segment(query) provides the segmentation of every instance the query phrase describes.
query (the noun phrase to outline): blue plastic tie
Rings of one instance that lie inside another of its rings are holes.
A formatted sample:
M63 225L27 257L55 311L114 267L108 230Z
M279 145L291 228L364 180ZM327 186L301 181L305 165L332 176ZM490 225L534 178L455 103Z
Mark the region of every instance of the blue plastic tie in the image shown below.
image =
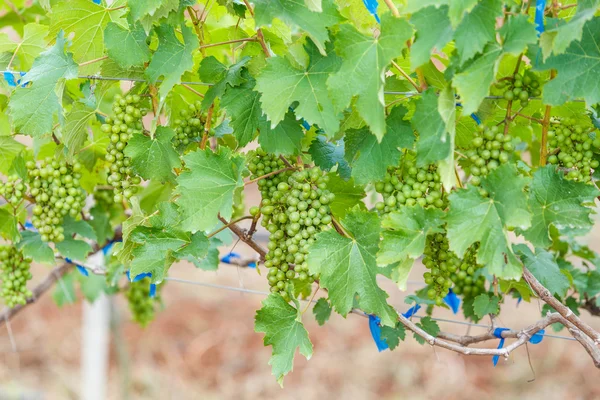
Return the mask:
M7 82L9 86L14 87L20 85L24 87L26 83L25 81L22 85L20 79L16 80L14 74L19 74L22 78L25 74L25 72L13 72L5 71L3 74L4 78Z
M106 256L112 248L115 242L113 241L109 241L102 249L102 254Z
M37 230L34 226L30 221L26 221L24 226L25 226L26 229L33 232L37 232Z
M149 297L151 298L155 298L157 289L156 284L150 284L150 288Z
M538 33L538 38L544 31L544 12L546 5L546 0L536 0L536 7L534 20L535 24L535 28Z
M379 16L377 15L378 1L376 0L363 0L364 5L368 12L373 15L378 23L380 23L381 22Z
M67 263L75 265L78 272L83 276L88 277L89 275L89 271L84 267L83 266L76 263L71 259L67 257L66 256L65 260Z
M305 130L310 130L311 128L311 126L307 121L303 120L302 121L302 125Z
M504 344L505 338L502 337L502 332L510 330L507 328L495 328L493 335L500 340L499 344L497 348L499 349L503 348ZM543 339L545 332L546 331L542 329L533 335L528 341L532 344L539 344ZM499 360L499 355L495 355L493 358L493 365L496 366Z
M481 124L481 121L479 117L475 113L471 113L470 115L473 120L479 125ZM462 104L459 102L457 102L456 105L458 107L462 107Z
M385 340L381 336L381 331L380 318L374 315L368 315L369 321L369 326L371 334L379 352L381 352L389 348L389 347Z
M402 314L406 319L410 318L417 313L421 306L420 304L415 304L415 305L408 309L407 312L406 312Z
M448 293L444 298L443 301L450 307L454 314L458 314L460 304L460 300L458 296L450 289Z
M226 255L222 257L220 261L227 264L232 264L232 259L240 259L241 255L237 253L233 252L231 252ZM252 268L256 268L257 265L256 262L252 262L248 264L247 263L247 267Z
M92 0L94 4L99 4L97 5L101 4L101 0Z
M517 308L518 306L521 302L522 302L523 298L519 296L517 300Z

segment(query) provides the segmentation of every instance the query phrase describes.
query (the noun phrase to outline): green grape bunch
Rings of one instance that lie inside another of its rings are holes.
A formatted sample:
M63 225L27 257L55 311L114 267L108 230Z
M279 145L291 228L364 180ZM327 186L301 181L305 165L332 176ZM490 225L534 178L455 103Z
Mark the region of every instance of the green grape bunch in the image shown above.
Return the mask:
M458 269L452 273L450 277L453 283L454 283L453 290L457 295L462 295L466 298L471 298L485 292L485 276L482 274L477 275L477 273L484 267L476 262L476 257L479 246L479 242L477 242L468 249Z
M202 112L202 105L200 101L197 101L192 104L191 103L186 111L186 109L180 110L179 117L173 121L173 126L175 133L173 140L174 147L184 147L194 142L199 142L203 134L207 118Z
M466 155L471 165L464 170L471 175L470 183L475 186L479 186L482 178L501 165L508 163L511 159L514 149L512 142L513 139L511 135L503 135L497 126L490 126L479 125L477 130L471 143L471 148L466 151Z
M497 89L504 89L503 96L505 100L512 101L519 101L521 106L525 108L528 104L531 97L539 97L541 93L540 81L536 75L528 71L522 75L518 74L499 81L496 85Z
M128 95L124 97L120 95L116 95L114 99L113 106L114 118L107 117L101 128L103 132L109 134L110 142L107 148L107 152L105 159L109 165L109 172L107 180L108 184L114 187L114 202L121 203L124 199L128 199L137 192L138 186L141 182L141 178L133 173L131 166L131 159L124 154L124 150L128 143L135 133L141 133L143 130L142 118L147 112L140 108L141 97L138 95Z
M41 239L45 242L60 242L64 240L64 230L62 226L63 220L67 214L76 219L83 209L86 199L86 195L80 184L82 166L77 162L71 165L64 161L59 161L47 158L37 164L32 161L26 163L28 173L30 197L36 202L32 210L32 223L41 235Z
M4 245L0 247L0 279L2 283L0 294L6 305L10 308L20 305L26 305L27 299L32 297L32 293L26 286L28 281L32 279L32 275L30 271L31 259L24 256L21 250L17 249L14 245Z
M127 290L125 296L128 301L131 314L134 321L143 327L145 327L154 320L158 305L160 305L161 301L159 294L162 285L157 285L156 290L156 296L150 298L150 278L145 278L138 281L130 282Z
M600 164L598 160L594 158L594 150L600 148L600 139L597 138L593 139L585 129L576 123L574 119L568 118L563 119L557 118L553 118L551 122L551 128L548 132L548 163L556 165L569 171L566 174L567 179L589 183L592 181L592 173Z
M307 262L308 250L317 233L328 228L332 221L329 205L335 196L327 188L329 178L318 166L293 172L286 171L258 180L262 198L261 207L249 210L254 215L262 214L263 218L261 223L270 233L267 253L265 257L265 266L269 269L268 280L272 292L280 294L286 301L290 301L289 286L295 280L312 282L319 277L310 275ZM254 154L249 166L253 176L260 177L286 166L283 161L259 148Z
M20 204L23 199L27 189L24 182L16 175L10 175L5 182L0 182L0 195L5 198L6 201L14 207L16 207Z
M418 204L424 207L432 206L443 209L447 205L439 173L436 165L432 164L424 167L417 167L414 160L405 158L400 167L389 168L383 181L375 183L375 190L383 196L383 201L376 203L375 208L380 212L387 213L396 210L405 205L409 206Z
M426 294L430 299L435 301L437 306L443 304L443 299L447 294L452 285L451 275L457 271L460 264L460 260L453 252L449 250L449 243L446 235L442 233L435 233L437 234L428 235L424 252L423 263L428 270L423 276L425 283L430 286Z

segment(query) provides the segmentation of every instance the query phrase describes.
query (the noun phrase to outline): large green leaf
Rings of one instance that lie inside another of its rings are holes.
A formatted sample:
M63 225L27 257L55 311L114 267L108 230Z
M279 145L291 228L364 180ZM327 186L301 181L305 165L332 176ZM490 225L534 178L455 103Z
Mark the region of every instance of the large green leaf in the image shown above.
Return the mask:
M26 147L23 144L17 141L11 136L0 136L0 171L6 175L7 175L14 158Z
M397 262L401 262L409 258L413 260L421 256L424 252L427 236L434 233L441 233L444 231L442 227L445 222L443 221L444 211L432 207L424 208L419 205L402 207L399 211L390 212L382 220L382 226L384 230L382 234L382 240L377 258L378 264L387 265Z
M31 67L34 60L40 53L46 49L47 43L45 39L48 34L48 26L35 23L28 23L23 28L23 32L22 39L16 43L12 41L7 34L0 34L0 52L11 52L15 58L19 60L20 62L19 66L22 71L27 71Z
M66 41L61 31L56 40L56 44L51 48L41 53L35 60L31 69L22 79L22 83L31 82L30 86L17 88L10 98L9 107L11 115L13 119L14 127L17 132L35 137L39 137L50 132L52 128L54 116L62 109L59 100L62 96L65 80L77 78L78 69L71 53L65 53L65 47Z
M328 171L335 167L336 167L341 177L345 179L349 179L351 175L351 169L344 157L345 153L343 140L333 143L329 142L324 135L318 135L311 144L309 148L309 153L314 161L315 165L326 171Z
M181 210L182 220L181 225L184 230L195 231L203 231L214 227L218 221L217 215L219 214L227 220L232 216L233 198L235 188L243 186L242 174L244 167L244 157L240 155L232 156L230 149L222 148L214 154L210 149L195 151L183 157L187 168L177 179L178 184L177 191L179 195L177 202Z
M17 219L9 209L8 210L9 204L0 208L0 236L6 239L14 241L18 241L19 237L19 233L17 225Z
M258 26L270 25L275 17L288 24L297 26L308 33L320 49L322 53L325 53L325 42L328 41L328 32L327 28L340 22L342 19L333 0L322 0L322 12L315 12L308 9L302 0L255 0L255 18Z
M312 124L316 124L330 136L337 132L339 128L339 117L335 111L327 89L326 82L330 75L338 70L340 65L340 60L330 48L327 56L321 55L313 41L308 40L305 47L309 57L309 65L305 68L299 68L292 65L285 57L274 57L269 59L266 66L257 78L256 85L256 90L262 93L261 99L262 109L270 121L272 126L277 125L285 116L293 102L298 102L298 106L294 110L297 116L304 119Z
M328 175L330 180L327 185L328 190L335 195L334 199L330 202L329 206L332 214L337 218L343 218L351 209L357 205L366 209L363 202L363 199L366 195L363 187L355 184L354 179L344 180L338 175L334 173L329 173Z
M448 134L446 124L442 118L438 109L438 98L433 89L428 89L416 103L416 110L412 118L412 124L419 135L419 139L417 143L417 164L421 166L433 163L436 161L444 159L449 156L451 145L451 139Z
M563 297L570 286L569 280L561 271L552 254L543 249L537 248L534 254L529 247L523 244L514 245L515 250L521 257L525 266L542 284L546 288L553 294Z
M411 148L414 140L414 135L409 122L403 119L407 111L402 107L394 107L386 120L387 124L387 133L380 142L367 128L346 131L345 140L345 157L352 168L352 176L359 185L383 179L389 166L397 166L400 162L401 153L400 148Z
M478 53L483 51L486 44L495 40L496 31L495 30L496 18L502 14L502 1L498 0L482 0L466 15L456 29L454 37L459 58L461 64L468 60Z
M260 131L258 142L265 151L278 155L298 155L302 150L302 140L304 136L302 128L296 119L293 112L289 111L286 115L285 119L280 122L276 127L272 128L269 122L263 117L259 123Z
M518 279L521 275L521 264L514 254L510 246L507 228L517 226L528 226L529 222L526 198L524 191L527 180L518 176L515 167L507 164L495 170L486 178L482 182L483 187L489 192L489 197L482 197L477 188L462 189L450 194L450 206L447 218L447 231L451 249L461 258L470 246L477 242L481 243L477 252L477 260L479 264L487 266L489 272L505 279Z
M593 204L594 200L600 193L595 187L584 183L566 180L563 173L556 170L555 166L550 165L537 170L534 174L530 190L529 206L533 215L531 227L524 232L525 237L536 247L546 247L551 244L550 233L550 227L554 226L559 229L568 228L589 228L593 225L590 216L592 209L582 203L589 203Z
M558 72L556 78L544 85L543 98L544 104L559 105L576 98L583 98L589 106L600 102L600 82L597 78L600 73L600 48L598 44L600 40L600 17L596 17L586 23L583 28L583 33L580 41L571 43L564 53L550 56L539 68L545 70L554 69Z
M129 68L135 66L140 66L149 61L151 55L149 47L146 41L147 37L142 27L138 24L126 28L119 24L113 22L109 22L106 27L104 33L104 42L109 56L122 68Z
M412 15L410 21L416 31L414 43L411 48L411 68L414 69L428 62L433 49L442 50L447 43L452 39L453 31L448 15L448 6L442 6L437 8L433 5L420 10Z
M228 86L234 87L242 84L245 80L242 71L250 59L249 57L244 57L238 62L230 66L226 66L219 62L214 56L210 56L203 59L200 65L199 74L200 79L205 82L213 85L208 89L202 102L202 108L208 109L215 99L223 95Z
M360 32L353 26L349 24L341 25L335 37L335 50L342 58L342 64L338 72L331 75L327 82L330 94L336 110L340 112L346 109L350 104L353 97L357 96L355 107L369 126L373 134L381 141L386 130L383 93L385 80L385 72L390 62L395 58L401 55L407 41L412 35L412 28L406 20L398 19L386 13L382 17L380 36L367 36Z
M83 145L88 137L88 131L86 130L90 118L95 115L95 110L85 104L80 102L75 102L70 111L66 114L64 128L62 132L62 136L64 143L68 150L68 156L71 158L82 149Z
M39 233L28 231L23 231L21 234L22 238L17 246L22 249L25 256L30 257L36 262L51 264L54 264L54 253L47 243L43 242Z
M314 274L320 274L320 285L328 290L329 298L334 309L344 317L352 310L356 299L362 311L379 316L383 324L390 326L395 326L397 315L394 309L387 304L387 293L378 286L376 277L380 270L376 262L376 256L379 246L380 230L378 218L376 214L355 209L348 213L341 222L350 237L341 236L334 230L325 231L318 234L315 242L310 246L308 260L309 270Z
M255 328L256 332L265 333L264 342L264 346L272 345L272 356L269 363L272 367L272 372L281 386L283 384L283 380L286 374L292 371L294 356L297 348L308 360L312 356L313 348L307 332L302 323L299 303L295 300L295 307L287 303L280 294L270 294L262 303L263 307L257 311L255 318Z
M172 139L176 133L171 128L164 126L158 127L154 138L141 134L135 134L128 143L124 151L126 156L131 159L131 165L135 173L139 174L143 178L148 180L153 179L161 181L170 181L174 179L173 169L181 167L181 161L177 152L173 146Z
M262 112L260 105L260 93L253 90L255 82L250 79L248 81L239 86L227 89L221 101L221 105L227 112L231 119L231 126L234 130L234 134L240 147L244 146L253 140L260 123Z

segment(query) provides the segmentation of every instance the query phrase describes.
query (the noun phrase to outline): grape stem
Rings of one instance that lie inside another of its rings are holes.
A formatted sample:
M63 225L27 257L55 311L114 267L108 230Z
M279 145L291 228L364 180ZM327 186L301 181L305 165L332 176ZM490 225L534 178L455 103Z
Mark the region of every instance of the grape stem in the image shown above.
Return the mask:
M228 228L233 224L235 224L244 220L250 219L254 219L254 217L252 216L244 216L232 221L225 225L219 228L211 233L207 235L207 238L210 238L214 236L224 230Z
M317 281L317 286L314 291L310 299L307 303L306 307L304 309L301 313L303 316L309 308L310 306L313 302L314 298L318 292L320 288L320 285Z
M390 10L394 16L394 17L399 18L400 16L400 14L398 10L392 1L393 0L384 0L384 1L386 5Z
M214 104L213 102L208 110L206 122L204 128L204 132L200 145L200 147L203 151L206 147L206 144L209 136L209 132L211 127L212 117L214 108Z
M396 62L392 60L391 63L393 67L397 69L404 78L419 92L422 92L422 88L399 66Z
M286 165L287 166L290 168L296 168L282 155L279 156L279 157Z
M248 185L254 183L258 181L283 172L291 170L295 170L298 168L291 166L293 167L286 167L266 174L258 177L249 181L245 182L244 185Z
M239 227L235 222L231 224L219 214L218 218L223 224L227 225L230 230L239 237L240 240L245 243L259 254L261 261L264 261L265 256L267 252L262 246L257 243L250 237L245 233L243 229Z
M263 32L259 27L257 30L257 38L265 55L268 59L271 55L268 47L264 38ZM254 19L254 15L255 17L254 11L248 0L243 0L244 3L249 12Z
M345 237L349 238L351 237L349 233L346 231L341 223L337 221L337 220L333 215L331 216L332 220L332 224L336 231L341 235Z
M201 45L199 48L203 49L204 48L214 47L224 45L243 42L255 42L259 40L256 38L240 38L242 39L238 39L221 42L207 44L205 45Z
M190 86L186 84L182 84L180 85L193 93L198 96L202 98L204 98L204 94L201 93L197 91Z
M516 116L520 116L521 117L535 122L539 124L543 124L544 122L545 121L529 116L525 115L517 111L514 115Z

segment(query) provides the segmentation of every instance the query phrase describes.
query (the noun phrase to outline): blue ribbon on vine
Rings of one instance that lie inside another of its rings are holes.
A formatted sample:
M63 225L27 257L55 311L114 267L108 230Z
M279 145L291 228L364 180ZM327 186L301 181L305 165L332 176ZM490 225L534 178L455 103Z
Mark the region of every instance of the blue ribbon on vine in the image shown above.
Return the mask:
M443 301L450 307L454 314L458 314L460 304L460 300L456 294L451 290L453 289L449 289L449 291L447 295L443 298Z
M78 272L83 276L87 277L89 276L89 272L86 268L81 265L78 264L71 259L67 257L66 256L65 260L67 263L75 265Z
M96 4L100 5L101 4L101 0L92 0L93 3Z
M381 352L389 348L387 343L381 336L381 321L379 317L374 315L366 314L369 319L369 328L373 339L376 345L379 352ZM410 318L418 312L421 307L419 304L415 304L404 313L402 315L406 318Z
M137 282L142 280L146 278L150 278L152 277L152 273L148 272L139 274L133 278L133 281L131 278L130 272L128 269L126 272L127 277L130 282ZM150 288L149 297L153 299L156 295L156 284L152 283L150 284Z
M19 79L15 80L15 74L19 74L22 78L25 74L25 72L14 72L4 71L3 74L4 78L7 82L10 87L14 87L19 86L23 87L26 85L26 81L21 84L21 79Z
M378 23L380 23L381 22L379 17L377 13L378 4L378 0L363 0L363 3L368 12L373 15Z
M232 251L221 258L220 261L227 264L232 264L232 260L235 259L241 259L241 255ZM247 263L247 267L252 268L256 268L256 262L252 262L248 264Z
M544 13L546 5L546 0L536 0L536 5L534 21L535 25L535 28L538 33L538 38L544 31Z
M497 349L501 349L504 345L505 339L502 335L502 332L510 330L508 328L504 328L498 327L500 328L495 328L493 334L496 338L500 339L499 345L498 345ZM539 344L543 339L545 333L544 329L537 331L529 340L529 343L534 344ZM499 355L493 355L493 364L495 368L499 360Z
M481 124L481 120L475 113L471 113L471 118L479 125ZM456 105L458 107L462 107L462 104L459 102L457 102Z

